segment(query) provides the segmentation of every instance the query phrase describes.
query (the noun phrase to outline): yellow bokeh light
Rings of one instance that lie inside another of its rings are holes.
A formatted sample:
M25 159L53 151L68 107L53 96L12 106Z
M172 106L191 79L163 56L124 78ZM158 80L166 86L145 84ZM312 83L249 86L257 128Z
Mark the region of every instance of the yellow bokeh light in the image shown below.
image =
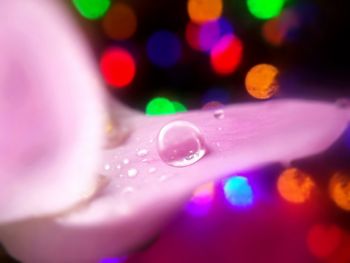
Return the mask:
M277 183L277 187L278 191L283 198L288 201L292 203L303 203L309 199L315 187L315 184L310 175L296 168L288 168L282 172L278 179Z
M267 99L271 97L277 93L279 86L277 81L277 77L279 72L277 68L271 65L267 64L259 64L250 69L246 77L245 82L245 86L249 94L255 98L260 99Z
M223 1L221 0L188 0L188 13L191 20L198 23L202 23L210 21L216 20L222 15L223 7Z
M344 172L336 172L332 177L330 181L329 187L330 195L333 201L341 208L347 211L350 211L350 174L348 174Z

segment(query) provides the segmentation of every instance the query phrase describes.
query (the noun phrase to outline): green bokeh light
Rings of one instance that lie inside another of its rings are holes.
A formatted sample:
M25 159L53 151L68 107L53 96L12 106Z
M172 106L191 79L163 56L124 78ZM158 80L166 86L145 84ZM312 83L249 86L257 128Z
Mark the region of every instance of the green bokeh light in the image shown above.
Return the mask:
M78 12L84 17L88 19L98 19L104 16L105 14L108 10L111 4L111 0L73 0L73 3Z
M247 4L248 8L252 15L260 19L269 19L278 16L281 12L285 2L285 0L247 0Z
M163 115L172 114L176 113L175 107L171 101L165 98L161 97L158 97L153 99L147 104L146 109L146 114L149 115L155 116L156 115Z
M176 113L185 112L187 112L187 108L182 103L175 101L172 102L174 108L175 108Z

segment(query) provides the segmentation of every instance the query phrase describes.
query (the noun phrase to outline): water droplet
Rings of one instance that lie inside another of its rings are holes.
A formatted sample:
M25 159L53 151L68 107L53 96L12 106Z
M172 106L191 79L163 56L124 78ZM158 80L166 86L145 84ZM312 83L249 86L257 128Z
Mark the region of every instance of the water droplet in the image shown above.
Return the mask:
M138 173L137 169L133 168L131 169L129 169L128 172L128 176L131 177L135 177Z
M223 119L224 117L224 110L222 109L217 109L219 110L215 110L213 114L213 116L217 119Z
M154 167L152 167L148 169L149 174L150 173L154 173L156 170L156 168Z
M182 167L194 164L198 161L205 155L207 151L204 140L199 129L193 124L189 122L185 121L173 121L162 128L158 136L158 152L160 157L163 161L169 165L177 167Z
M146 158L144 159L140 160L144 163L150 161Z
M125 165L129 163L129 159L125 158L123 161L123 162Z
M146 149L142 149L137 152L137 156L142 157L146 156L147 155L149 151Z
M117 169L121 169L121 165L119 164L115 167L117 167Z
M107 171L111 169L111 166L109 164L105 164L104 169Z
M127 196L133 193L135 190L133 187L126 187L122 190L121 194L124 196Z
M218 127L218 130L221 131L222 131L222 127Z

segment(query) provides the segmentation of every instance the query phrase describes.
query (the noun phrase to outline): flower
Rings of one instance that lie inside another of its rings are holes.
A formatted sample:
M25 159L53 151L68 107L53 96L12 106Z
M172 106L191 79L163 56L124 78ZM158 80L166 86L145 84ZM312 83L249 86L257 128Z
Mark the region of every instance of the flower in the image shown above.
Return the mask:
M11 255L24 262L95 262L104 257L110 257L127 253L151 238L190 196L193 189L201 184L237 171L278 161L286 162L321 152L329 147L344 131L349 120L349 111L330 103L289 99L259 103L239 104L225 107L222 119L215 118L212 111L196 111L161 117L147 117L116 102L110 106L119 128L127 127L127 135L117 148L103 150L103 122L106 117L106 98L102 93L103 87L82 41L64 12L53 1L35 0L18 3L11 0L1 2L0 15L4 18L0 25L0 164L0 240ZM172 167L163 162L157 151L157 137L161 128L173 120L189 121L201 130L208 152L200 161L185 167ZM106 170L105 164L116 163L115 156L119 161L139 174L135 177L121 178L117 167L113 170ZM147 148L147 158L141 158L137 153L141 146ZM154 168L152 174L148 168Z

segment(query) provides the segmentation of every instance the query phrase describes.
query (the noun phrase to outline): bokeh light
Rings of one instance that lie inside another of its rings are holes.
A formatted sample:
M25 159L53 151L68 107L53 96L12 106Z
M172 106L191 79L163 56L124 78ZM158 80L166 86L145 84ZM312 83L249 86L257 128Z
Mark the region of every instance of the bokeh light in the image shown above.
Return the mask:
M120 40L124 40L129 38L135 33L137 26L137 18L135 14L133 9L127 5L122 3L117 3L112 6L104 17L102 24L105 34L109 37L113 39Z
M253 204L253 190L247 178L242 176L234 176L225 181L224 186L224 192L225 196L229 203L233 205L233 206L244 207L249 206Z
M202 104L204 105L210 102L215 101L219 102L223 104L226 104L230 102L230 93L227 88L226 90L224 87L212 87L206 91L202 97Z
M191 21L189 21L186 26L185 37L187 42L192 49L201 51L200 39L199 34L200 36L200 31L201 25L193 22Z
M285 10L281 15L273 19L269 20L265 22L262 28L262 34L265 40L270 44L274 46L279 46L283 44L288 38L289 33L295 30L299 27L299 19L297 14L292 10Z
M325 259L330 257L334 253L341 243L344 236L343 232L337 225L332 225L316 224L311 227L308 233L307 238L307 244L310 251L314 256L320 259Z
M159 31L153 34L149 39L147 43L147 52L150 59L152 63L160 67L167 68L173 66L177 63L181 56L181 45L180 41L174 33L164 30L163 31Z
M270 98L278 92L279 87L278 83L277 78L279 72L277 68L271 65L267 64L259 64L250 69L245 79L245 85L246 89L251 96L258 99L266 99Z
M116 88L122 88L130 84L134 78L136 73L136 67L134 59L130 53L126 50L122 48L116 47L105 50L101 57L100 63L100 67L101 71L106 83Z
M148 102L148 103L146 107L146 114L151 116L164 115L172 114L176 113L176 110L173 104L169 99L162 97L157 97Z
M221 0L188 0L188 3L187 8L190 19L195 22L200 23L216 20L221 16L223 9L223 1Z
M331 178L329 186L330 196L337 206L347 211L350 211L350 173L342 172L336 172Z
M310 175L296 168L288 168L282 172L278 179L277 184L277 188L279 193L283 198L289 202L294 203L303 203L309 200L315 188L315 184L313 180Z
M285 0L247 0L247 3L248 9L252 15L259 19L269 19L278 16L281 12L284 5Z
M221 38L225 35L232 34L233 32L232 26L230 24L226 19L222 18L219 19L214 21L213 21L201 24L199 31L198 38L199 36L199 45L201 50L204 51L210 51Z
M211 101L203 105L202 110L203 110L207 111L205 110L211 111L216 110L220 110L224 108L224 104L220 103L222 102L216 101Z
M241 61L242 57L243 49L243 45L241 41L236 37L230 34L221 38L212 49L210 55L211 66L216 73L220 75L228 75L234 72L238 67Z
M206 214L209 210L213 201L215 192L215 185L213 182L209 182L196 188L191 199L187 205L186 207L187 211L193 215L199 216L202 215Z
M187 109L185 105L177 101L172 101L173 106L176 112L176 113L187 112Z
M72 1L77 11L84 17L91 20L98 19L104 16L105 14L108 10L111 4L111 0L74 0Z

